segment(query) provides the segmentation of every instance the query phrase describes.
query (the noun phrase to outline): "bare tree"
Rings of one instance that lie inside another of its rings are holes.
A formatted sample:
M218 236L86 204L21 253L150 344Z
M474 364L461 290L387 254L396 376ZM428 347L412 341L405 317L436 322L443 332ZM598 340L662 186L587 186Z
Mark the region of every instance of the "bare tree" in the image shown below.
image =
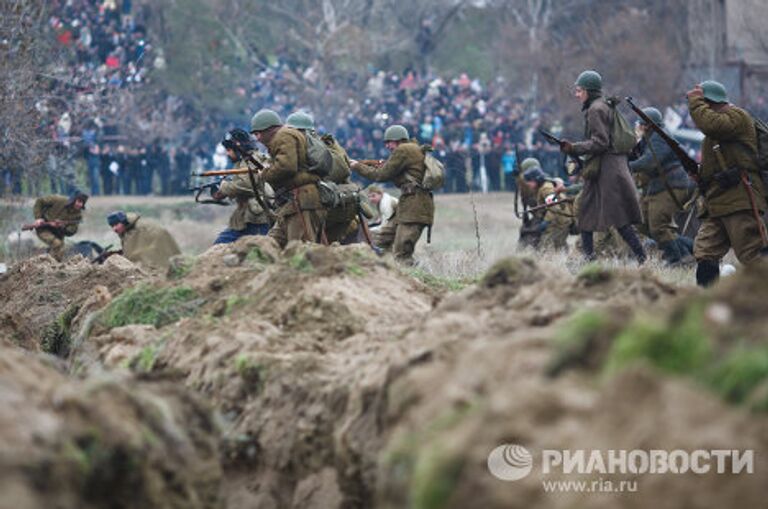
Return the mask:
M50 95L46 81L40 77L49 66L46 40L39 36L45 26L46 16L45 2L41 0L29 1L0 1L0 127L0 170L8 170L17 173L23 171L31 175L36 175L51 149L50 137L40 130L43 120L45 104L40 100Z

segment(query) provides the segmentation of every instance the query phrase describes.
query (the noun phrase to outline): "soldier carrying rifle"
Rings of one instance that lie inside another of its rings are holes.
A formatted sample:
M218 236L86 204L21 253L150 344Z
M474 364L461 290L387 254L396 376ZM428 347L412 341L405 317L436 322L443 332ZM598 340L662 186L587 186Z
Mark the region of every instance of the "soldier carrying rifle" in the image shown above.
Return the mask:
M81 191L77 191L68 197L57 195L52 195L38 198L35 203L34 208L35 223L26 226L22 229L34 229L39 239L47 245L49 254L59 261L63 261L65 250L64 238L73 236L77 233L79 224L82 220L82 214L89 196Z

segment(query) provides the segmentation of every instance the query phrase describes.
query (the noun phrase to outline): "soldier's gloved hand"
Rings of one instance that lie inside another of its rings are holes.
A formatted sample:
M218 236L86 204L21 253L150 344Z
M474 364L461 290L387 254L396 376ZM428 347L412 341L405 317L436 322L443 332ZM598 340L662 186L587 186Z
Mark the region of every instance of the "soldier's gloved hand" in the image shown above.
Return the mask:
M701 86L697 84L693 89L688 91L687 94L686 94L688 98L695 97L703 97L703 90Z
M560 150L565 153L568 154L572 153L573 149L573 146L571 142L566 140L562 140L560 144Z

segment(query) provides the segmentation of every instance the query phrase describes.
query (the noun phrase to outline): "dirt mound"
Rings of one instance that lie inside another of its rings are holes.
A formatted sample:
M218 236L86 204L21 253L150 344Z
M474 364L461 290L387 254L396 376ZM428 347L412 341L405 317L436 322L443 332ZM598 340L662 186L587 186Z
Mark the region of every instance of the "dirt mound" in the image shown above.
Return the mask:
M340 507L342 503L361 506L371 499L378 445L383 430L379 421L385 390L392 377L392 366L407 362L413 351L399 339L432 309L433 291L379 259L364 247L327 248L319 246L292 245L280 256L268 239L250 239L225 248L213 248L191 263L188 271L173 284L187 286L205 301L195 315L158 329L129 324L93 338L100 359L109 365L126 364L138 369L171 370L183 377L187 385L207 396L219 407L225 417L226 470L231 489L225 490L231 507Z
M104 376L83 381L69 379L40 357L14 348L0 347L0 453L0 487L2 507L45 508L54 507L79 509L102 507L137 508L216 508L221 475L216 430L210 409L204 402L176 384L161 381L143 382L112 376Z
M280 254L269 239L253 239L230 246L216 246L187 264L173 284L189 287L204 301L195 314L160 328L128 324L93 337L101 361L109 365L127 365L139 370L169 370L183 377L187 385L210 398L225 416L226 470L230 489L225 490L229 506L270 507L306 507L310 498L317 507L363 507L373 504L381 451L389 443L391 431L409 418L413 408L430 408L429 401L449 386L455 359L488 354L497 361L511 356L520 363L519 376L541 379L553 353L550 339L557 323L580 307L610 305L625 310L671 298L678 292L647 274L588 268L577 278L545 273L530 259L507 259L494 266L478 286L437 299L434 291L360 247L330 248L294 244ZM492 378L475 364L463 371L464 394L491 390ZM426 413L440 414L435 407Z
M710 294L665 285L647 272L586 267L576 276L548 271L530 259L514 258L498 261L478 284L450 294L427 286L363 246L333 247L293 244L281 252L270 238L250 237L231 245L214 246L199 256L174 258L167 279L147 278L136 272L138 284L111 287L112 279L96 282L89 292L78 292L80 306L58 309L60 329L82 331L83 342L63 353L70 368L90 383L113 371L138 392L145 390L144 377L163 377L146 390L172 391L181 384L209 402L219 412L223 484L220 502L227 507L279 508L436 507L570 507L574 505L615 505L616 497L546 494L537 475L513 485L496 480L485 466L489 451L503 443L518 443L537 455L543 449L697 448L766 450L766 420L724 403L713 387L735 386L751 398L760 393L760 365L743 368L749 375L732 382L741 365L723 370L713 360L723 343L717 330L707 343L697 340L710 319L723 324L722 337L736 318L751 327L744 335L753 346L763 344L753 331L764 324L758 307L742 305L726 282ZM643 493L621 498L622 505L706 506L732 500L755 503L759 485L753 477L687 476L638 478ZM48 295L43 287L56 271L31 279L32 294ZM188 418L183 404L164 413L176 423ZM655 363L654 353L660 351L678 367L670 370ZM632 359L651 360L638 369ZM758 453L757 470L768 466ZM116 398L120 402L135 392L131 389ZM40 343L31 330L28 341ZM669 334L681 340L662 341Z
M0 336L3 342L34 351L45 350L51 353L62 353L61 338L56 339L77 315L82 304L98 286L113 294L140 281L147 277L140 269L121 256L110 257L104 265L94 265L81 257L75 257L62 264L47 255L41 255L18 263L0 278Z
M387 414L395 429L382 454L377 507L543 507L637 507L666 506L714 507L761 504L764 489L759 475L695 475L544 475L537 472L515 483L499 481L488 472L488 453L501 444L519 444L540 459L542 450L697 450L734 449L755 451L755 473L768 468L768 420L727 405L703 383L719 366L700 366L687 358L698 359L695 338L706 337L702 328L690 329L692 320L679 321L680 315L747 317L756 309L753 301L728 313L710 306L739 306L730 293L743 287L734 279L710 294L695 292L680 293L643 273L609 272L590 266L573 281L554 282L530 261L509 259L492 268L480 287L445 300L421 327L403 339L435 333L444 339L428 363L411 369L389 388ZM544 480L595 481L637 481L638 493L545 492ZM639 359L679 359L685 369L673 370L629 362L624 345ZM655 327L649 339L642 314L632 320L639 307L668 327ZM739 372L733 369L713 378L730 388ZM747 365L743 377L757 377L755 365ZM696 375L687 380L664 376L664 370L677 375ZM768 367L763 367L762 381L768 380ZM572 364L590 369L567 370Z

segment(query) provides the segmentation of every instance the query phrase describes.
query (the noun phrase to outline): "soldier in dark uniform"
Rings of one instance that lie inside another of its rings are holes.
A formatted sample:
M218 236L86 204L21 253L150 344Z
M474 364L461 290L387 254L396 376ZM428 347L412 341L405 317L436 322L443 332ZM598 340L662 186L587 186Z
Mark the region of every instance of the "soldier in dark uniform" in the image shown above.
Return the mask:
M648 228L647 234L656 242L663 253L666 261L670 264L679 263L687 253L678 233L674 218L689 198L693 184L688 177L680 162L671 149L658 135L641 123L640 130L643 136L638 146L639 157L629 163L631 171L644 180L643 215ZM663 125L663 119L660 111L655 108L644 108L644 113L658 125Z

